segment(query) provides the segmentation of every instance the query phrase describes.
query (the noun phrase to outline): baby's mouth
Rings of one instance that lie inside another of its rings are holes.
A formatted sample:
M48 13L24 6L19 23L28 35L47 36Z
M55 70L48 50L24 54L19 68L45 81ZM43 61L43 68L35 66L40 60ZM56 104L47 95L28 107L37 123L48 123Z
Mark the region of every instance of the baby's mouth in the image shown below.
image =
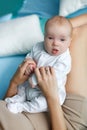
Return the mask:
M59 50L55 49L52 49L52 54L57 54Z

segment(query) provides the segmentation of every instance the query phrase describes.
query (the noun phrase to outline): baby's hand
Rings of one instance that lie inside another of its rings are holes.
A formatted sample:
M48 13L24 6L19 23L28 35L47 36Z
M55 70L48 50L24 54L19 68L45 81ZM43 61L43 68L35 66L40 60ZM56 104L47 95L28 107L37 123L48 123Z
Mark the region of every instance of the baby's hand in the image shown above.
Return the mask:
M35 68L34 64L32 64L30 63L27 67L25 71L25 75L31 76L29 75L33 73Z
M26 67L25 74L26 75L30 76L30 73L31 75L34 71L36 67L36 65L35 61L29 58L30 59L26 59L25 62L29 62L28 66Z

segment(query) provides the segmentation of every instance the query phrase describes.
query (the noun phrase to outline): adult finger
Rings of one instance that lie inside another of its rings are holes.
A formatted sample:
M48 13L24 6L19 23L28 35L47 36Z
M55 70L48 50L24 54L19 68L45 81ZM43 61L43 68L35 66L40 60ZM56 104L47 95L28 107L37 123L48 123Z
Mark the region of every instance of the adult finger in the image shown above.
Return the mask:
M27 68L28 64L27 62L23 62L23 63L19 65L19 69L23 70L21 71L24 72L25 72L26 68Z
M50 67L46 66L48 67L45 67L45 73L48 75L50 75L51 71L50 73Z
M50 67L50 70L51 74L55 76L55 71L53 67Z
M46 72L45 67L40 67L42 68L39 68L41 75L43 78L46 77Z
M39 81L40 77L41 79L41 74L39 68L36 68L35 70L35 74L38 81Z

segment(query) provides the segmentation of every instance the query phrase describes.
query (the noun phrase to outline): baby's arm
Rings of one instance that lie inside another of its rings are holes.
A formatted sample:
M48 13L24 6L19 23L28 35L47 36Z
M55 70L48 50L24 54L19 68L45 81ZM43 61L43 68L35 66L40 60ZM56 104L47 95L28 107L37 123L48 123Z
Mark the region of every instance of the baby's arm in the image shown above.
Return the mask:
M29 75L30 77L30 74L34 72L34 70L36 67L36 61L34 59L34 54L36 50L35 51L36 46L33 46L31 50L26 56L24 62L28 62L28 66L26 68L25 75Z
M26 75L30 76L29 77L29 79L28 80L31 87L34 88L37 84L36 75L35 77L34 71L36 67L36 63L33 59L29 58L27 58L26 57L25 62L29 62L29 64L26 69L25 74Z
M34 73L34 71L37 65L37 61L38 62L36 57L36 53L38 50L39 49L37 44L35 44L31 50L31 52L27 54L26 59L30 59L27 61L29 61L29 65L31 65L27 67L28 72L25 73L28 74L29 74L29 82L31 87L33 87L37 85L37 82L36 77ZM30 64L31 63L33 64Z

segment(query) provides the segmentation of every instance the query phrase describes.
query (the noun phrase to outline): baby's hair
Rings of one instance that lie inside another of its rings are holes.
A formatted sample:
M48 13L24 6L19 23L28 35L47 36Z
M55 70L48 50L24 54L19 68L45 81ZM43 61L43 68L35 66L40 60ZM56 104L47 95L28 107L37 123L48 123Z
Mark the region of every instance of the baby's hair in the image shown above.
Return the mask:
M71 23L70 20L62 16L55 16L51 18L46 21L45 25L45 29L46 31L46 26L47 28L48 24L53 24L64 25L68 24L70 26L71 32L72 34L72 30L73 28Z

